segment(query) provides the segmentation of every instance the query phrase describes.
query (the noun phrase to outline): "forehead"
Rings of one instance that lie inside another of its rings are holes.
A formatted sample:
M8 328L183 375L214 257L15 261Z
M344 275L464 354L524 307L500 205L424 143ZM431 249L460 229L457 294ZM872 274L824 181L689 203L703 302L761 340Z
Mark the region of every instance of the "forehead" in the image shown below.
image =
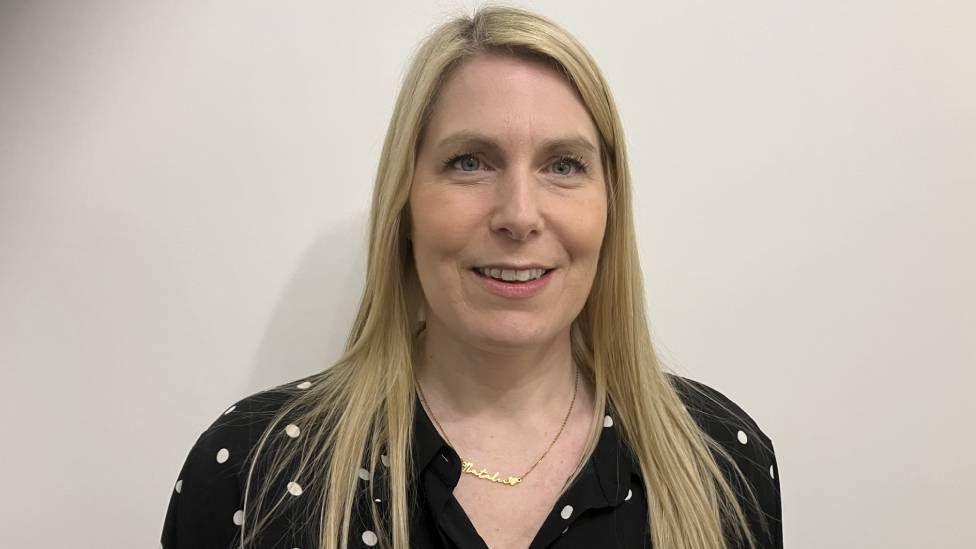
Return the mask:
M433 107L423 142L435 145L444 137L463 131L475 131L495 138L502 143L514 147L526 145L534 146L556 136L581 135L595 145L599 143L596 129L589 114L576 91L560 73L540 62L499 55L479 55L465 61L446 80Z

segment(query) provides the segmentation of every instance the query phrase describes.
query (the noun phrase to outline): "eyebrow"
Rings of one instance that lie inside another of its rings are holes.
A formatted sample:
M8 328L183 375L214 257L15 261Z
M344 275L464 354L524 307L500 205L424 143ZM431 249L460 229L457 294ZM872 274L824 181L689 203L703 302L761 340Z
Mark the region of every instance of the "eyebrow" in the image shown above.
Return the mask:
M479 132L467 130L462 130L450 135L439 142L437 148L451 147L451 148L463 145L474 145L493 150L500 150L501 147L497 140ZM576 149L595 154L597 149L589 140L579 134L545 139L541 145L541 151L546 152L563 149Z

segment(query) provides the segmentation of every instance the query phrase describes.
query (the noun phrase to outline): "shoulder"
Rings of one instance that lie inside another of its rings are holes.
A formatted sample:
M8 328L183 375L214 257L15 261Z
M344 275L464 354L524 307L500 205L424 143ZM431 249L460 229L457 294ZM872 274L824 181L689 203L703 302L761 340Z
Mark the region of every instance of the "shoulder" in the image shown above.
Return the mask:
M724 443L737 442L746 446L751 438L765 445L772 441L760 427L756 420L737 403L720 391L697 380L669 373L668 376L686 408L701 428L718 441Z
M183 464L174 482L164 522L161 540L164 548L186 548L226 546L238 532L243 519L243 491L250 464L252 451L277 415L315 380L311 377L299 379L245 396L218 412L188 450ZM285 420L279 426L285 438L296 435Z
M747 480L759 506L759 512L752 508L751 498L743 496L741 501L762 548L782 548L781 504L779 470L772 439L761 428L758 422L737 403L720 391L699 381L669 373L669 378L689 413L702 430L728 453ZM719 460L719 464L737 491L740 484L732 471ZM770 528L763 533L763 521Z
M292 402L305 389L309 388L313 382L312 378L301 378L267 389L247 395L230 404L228 408L218 412L216 416L201 434L189 452L189 456L203 461L229 464L235 474L240 474L248 453L278 414ZM283 423L280 427L284 429L288 423Z

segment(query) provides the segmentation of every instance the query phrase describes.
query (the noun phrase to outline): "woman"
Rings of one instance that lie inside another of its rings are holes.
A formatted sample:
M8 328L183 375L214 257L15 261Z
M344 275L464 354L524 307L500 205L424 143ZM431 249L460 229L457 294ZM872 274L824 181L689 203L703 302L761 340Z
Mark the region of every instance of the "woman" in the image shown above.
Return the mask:
M663 371L651 347L632 219L630 181L620 122L609 90L593 60L569 34L548 20L519 9L490 7L438 27L417 53L400 92L384 146L373 195L365 295L342 357L324 372L247 397L221 414L191 448L172 495L161 540L164 548L275 547L325 548L374 546L435 548L642 547L685 549L782 546L778 475L771 441L745 412L713 388Z

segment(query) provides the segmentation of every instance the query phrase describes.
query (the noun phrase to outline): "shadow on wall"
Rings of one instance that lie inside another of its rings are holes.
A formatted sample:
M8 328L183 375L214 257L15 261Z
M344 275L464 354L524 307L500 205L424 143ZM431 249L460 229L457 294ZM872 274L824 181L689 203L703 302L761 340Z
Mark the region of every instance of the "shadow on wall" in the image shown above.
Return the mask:
M353 218L348 218L324 229L303 255L277 302L254 360L248 382L250 390L261 391L320 371L331 365L339 356L353 322L365 281L368 211Z

